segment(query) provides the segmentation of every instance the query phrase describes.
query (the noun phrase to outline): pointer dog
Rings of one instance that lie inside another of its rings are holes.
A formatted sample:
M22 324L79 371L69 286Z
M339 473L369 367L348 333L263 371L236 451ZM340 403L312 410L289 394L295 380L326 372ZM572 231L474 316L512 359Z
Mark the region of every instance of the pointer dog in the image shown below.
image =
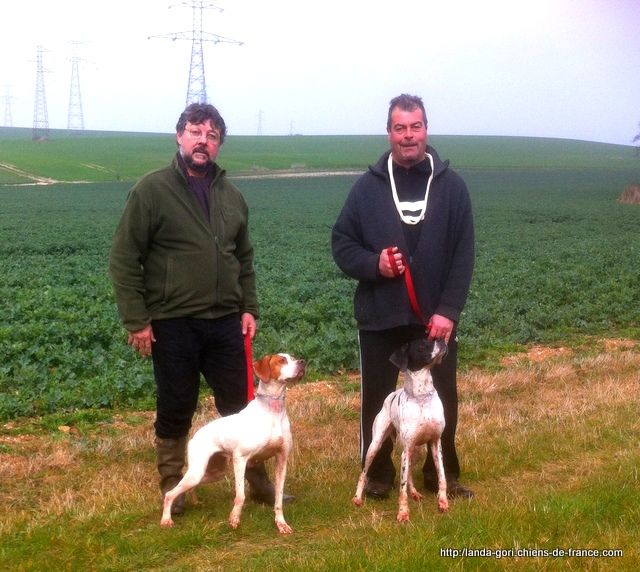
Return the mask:
M391 393L385 400L382 408L374 420L372 441L368 449L363 470L359 478L355 495L352 500L354 505L359 506L363 505L363 493L367 480L367 472L382 443L390 436L399 436L403 449L401 461L401 476L397 522L409 522L408 492L415 501L422 500L422 496L415 488L412 478L412 467L416 460L421 446L428 444L432 454L438 477L438 507L441 513L448 510L446 483L441 450L441 436L445 425L443 407L439 397L434 387L430 369L441 361L446 354L447 348L445 343L441 341L430 342L424 337L405 344L390 357L390 361L396 365L404 375L404 387Z
M301 379L305 372L305 363L287 354L267 355L253 363L253 370L259 382L255 398L242 410L236 414L218 418L199 429L188 443L188 469L180 482L164 496L161 526L172 526L171 507L176 497L192 489L197 485L219 479L224 473L229 460L233 462L235 485L234 505L228 520L231 528L237 528L245 499L244 478L247 463L268 459L275 456L275 501L274 506L275 522L280 533L287 534L293 532L283 517L283 492L287 466L287 458L292 446L292 436L284 402L287 383Z

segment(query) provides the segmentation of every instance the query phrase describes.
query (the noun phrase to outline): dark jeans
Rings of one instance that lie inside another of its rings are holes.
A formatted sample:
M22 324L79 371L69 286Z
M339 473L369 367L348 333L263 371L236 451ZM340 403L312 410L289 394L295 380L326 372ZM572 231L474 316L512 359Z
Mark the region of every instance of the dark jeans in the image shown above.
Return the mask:
M362 464L372 438L372 427L375 417L380 410L387 395L396 389L399 371L388 359L398 347L410 340L425 335L423 327L400 327L394 329L378 331L359 330L361 369L361 430L360 443ZM449 342L447 355L441 364L434 367L432 371L434 386L443 404L446 426L441 439L444 468L448 477L459 478L460 468L455 445L455 437L458 413L458 402L456 382L457 344L454 331ZM368 472L368 476L373 480L389 483L393 482L396 472L392 460L393 441L389 438L385 442L375 458ZM428 452L423 468L423 473L426 480L436 480L435 470L431 454Z
M157 391L155 431L158 438L180 438L188 434L197 407L201 374L213 392L216 407L222 416L239 412L247 404L247 378L244 345L239 314L234 314L218 319L181 318L152 321L152 328L156 339L152 353L154 373Z

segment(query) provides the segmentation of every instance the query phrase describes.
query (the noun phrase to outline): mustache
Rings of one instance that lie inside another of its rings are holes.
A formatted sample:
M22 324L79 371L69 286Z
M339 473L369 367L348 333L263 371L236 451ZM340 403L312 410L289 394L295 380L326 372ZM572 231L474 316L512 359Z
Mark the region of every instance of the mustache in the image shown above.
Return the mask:
M206 155L209 156L209 153L207 148L203 146L198 146L193 149L192 153L201 153Z

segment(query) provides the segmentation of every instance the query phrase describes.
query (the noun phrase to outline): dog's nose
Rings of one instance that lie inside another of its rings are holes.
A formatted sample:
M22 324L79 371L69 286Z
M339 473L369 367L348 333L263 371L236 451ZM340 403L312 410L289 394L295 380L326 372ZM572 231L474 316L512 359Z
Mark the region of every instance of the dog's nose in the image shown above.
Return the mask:
M448 346L444 340L436 340L435 343L437 352L443 357L447 354L448 350Z

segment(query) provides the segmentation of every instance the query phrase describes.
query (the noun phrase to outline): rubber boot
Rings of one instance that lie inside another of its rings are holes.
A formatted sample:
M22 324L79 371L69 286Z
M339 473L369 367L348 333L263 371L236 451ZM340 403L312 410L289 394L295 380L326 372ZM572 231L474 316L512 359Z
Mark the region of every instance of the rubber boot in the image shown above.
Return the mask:
M185 464L187 436L175 439L170 438L166 439L156 437L155 441L157 461L157 469L160 476L159 484L163 499L165 494L176 486L182 478L182 470ZM172 506L171 513L174 517L184 514L185 508L185 495L183 494L176 498Z
M275 488L273 484L269 479L264 462L259 462L251 466L247 465L245 472L245 477L249 484L249 495L250 499L256 502L273 506L275 502ZM283 502L290 502L294 500L294 496L283 494Z

